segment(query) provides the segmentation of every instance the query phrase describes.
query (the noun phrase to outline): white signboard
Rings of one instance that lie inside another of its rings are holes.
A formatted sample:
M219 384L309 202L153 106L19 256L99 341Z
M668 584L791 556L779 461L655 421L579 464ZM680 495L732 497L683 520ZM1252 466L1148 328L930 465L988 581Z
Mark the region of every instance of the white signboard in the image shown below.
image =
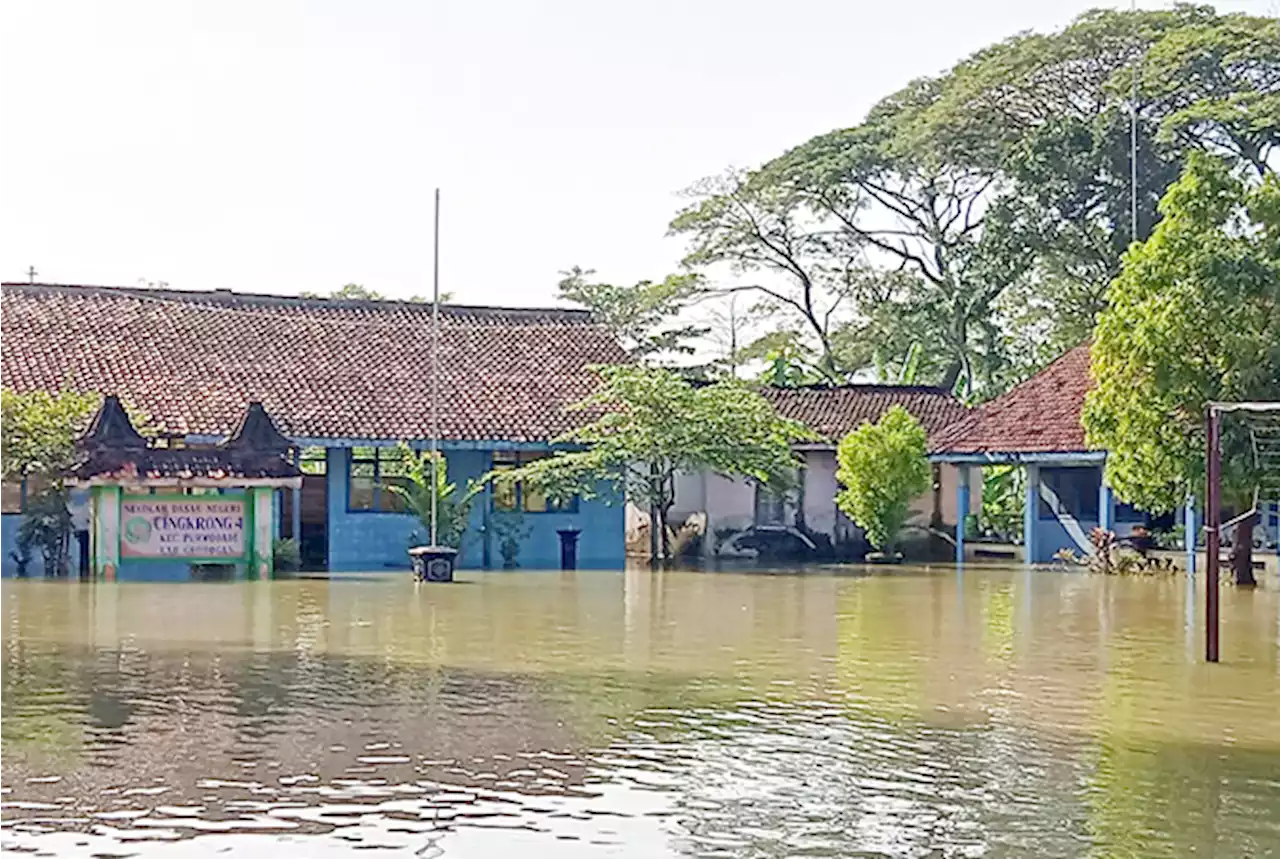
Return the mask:
M170 497L152 496L130 498L126 495L121 502L121 526L120 554L122 558L183 558L236 559L245 556L246 506L245 498L175 496Z

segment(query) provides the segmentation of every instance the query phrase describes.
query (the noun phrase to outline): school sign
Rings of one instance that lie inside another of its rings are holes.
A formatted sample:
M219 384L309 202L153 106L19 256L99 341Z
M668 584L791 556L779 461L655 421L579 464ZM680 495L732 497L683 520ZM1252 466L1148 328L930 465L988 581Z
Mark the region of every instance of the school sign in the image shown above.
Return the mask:
M133 497L125 495L121 501L120 558L178 558L190 560L214 560L232 562L246 559L247 506L245 497L149 496Z

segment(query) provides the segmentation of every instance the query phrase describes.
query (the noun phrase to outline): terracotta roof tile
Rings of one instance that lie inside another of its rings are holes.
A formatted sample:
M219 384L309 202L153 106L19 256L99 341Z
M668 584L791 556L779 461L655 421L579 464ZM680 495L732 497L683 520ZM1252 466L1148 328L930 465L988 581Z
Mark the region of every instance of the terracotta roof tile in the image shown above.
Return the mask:
M1085 395L1092 387L1089 344L1085 343L1066 353L1039 373L995 399L976 408L966 417L946 428L933 440L932 453L1037 453L1082 452L1087 450L1081 418Z
M64 389L118 393L147 413L161 432L221 436L231 431L251 400L261 401L284 434L293 438L420 439L429 437L431 425L431 306L412 302L323 300L233 293L43 285L4 284L1 384L17 389ZM564 410L595 388L589 365L623 362L626 355L609 332L583 311L441 306L440 391L442 437L453 440L547 441L583 419Z
M797 388L766 388L762 392L782 416L799 421L832 442L838 442L840 438L863 423L877 421L892 405L901 405L919 420L931 437L944 427L960 419L968 410L945 389L921 386L868 385L843 385L839 386L813 386Z

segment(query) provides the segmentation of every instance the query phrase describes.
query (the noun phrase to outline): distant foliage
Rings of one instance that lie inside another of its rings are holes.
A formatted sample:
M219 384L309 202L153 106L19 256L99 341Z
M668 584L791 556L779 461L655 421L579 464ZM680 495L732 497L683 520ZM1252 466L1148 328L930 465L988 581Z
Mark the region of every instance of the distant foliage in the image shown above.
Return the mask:
M892 406L876 424L865 423L845 436L839 444L837 478L841 487L836 499L837 506L866 532L869 542L879 550L887 552L893 550L902 527L908 522L910 501L931 487L931 471L927 458L927 434L918 420L900 406Z
M300 296L304 298L356 301L370 301L403 300L416 303L429 303L432 299L416 295L412 295L406 299L398 299L390 298L378 291L356 283L348 283L326 295L307 291L300 292ZM440 298L441 303L451 302L453 295L449 292L442 292Z
M982 49L936 77L913 80L843 126L809 139L752 170L733 170L694 183L668 229L686 242L685 264L725 291L747 292L759 300L752 313L758 345L742 344L762 358L783 339L804 351L788 360L831 381L848 381L876 370L881 378L895 378L906 361L915 360L919 380L958 390L964 400L990 398L1088 337L1128 245L1148 237L1160 217L1156 204L1194 151L1228 158L1234 169L1254 177L1274 172L1280 140L1280 25L1275 17L1217 13L1211 6L1178 3L1168 10L1090 10L1056 33L1019 33ZM1131 220L1131 93L1137 83L1137 219Z
M594 281L592 270L575 267L565 272L558 286L558 297L590 310L597 321L610 329L633 358L641 359L680 354L691 354L694 350L688 341L707 332L706 327L675 324L675 318L699 292L699 278L693 274L672 275L661 281L641 281L630 287Z

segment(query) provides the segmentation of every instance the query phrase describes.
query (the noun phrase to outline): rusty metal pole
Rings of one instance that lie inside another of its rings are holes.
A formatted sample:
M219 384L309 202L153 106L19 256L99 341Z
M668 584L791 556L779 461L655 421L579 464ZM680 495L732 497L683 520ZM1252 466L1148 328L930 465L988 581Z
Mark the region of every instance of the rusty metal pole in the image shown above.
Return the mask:
M1206 414L1206 509L1205 513L1206 549L1205 603L1206 607L1206 661L1213 663L1219 662L1219 588L1218 581L1220 548L1221 494L1220 431L1220 413L1210 404Z

